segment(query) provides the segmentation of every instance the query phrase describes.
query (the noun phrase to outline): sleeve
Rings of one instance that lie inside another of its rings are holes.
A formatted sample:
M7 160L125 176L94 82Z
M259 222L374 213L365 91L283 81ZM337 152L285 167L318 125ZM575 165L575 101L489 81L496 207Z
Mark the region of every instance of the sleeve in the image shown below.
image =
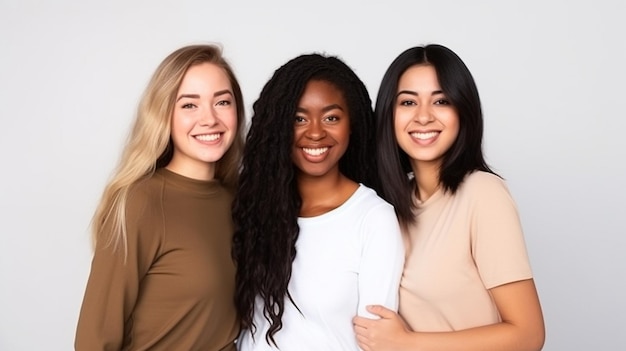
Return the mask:
M472 203L471 218L471 236L472 254L482 280L487 289L513 282L532 278L532 274L526 248L521 224L516 205L504 182L495 176L488 175L474 184L479 192L474 194Z
M149 224L158 221L150 219L145 206L147 202L140 196L129 198L126 214L127 226L127 254L125 258L123 246L115 250L112 245L107 245L106 240L101 240L97 243L78 321L75 342L76 351L121 350L126 326L129 322L137 299L139 288L139 283L148 270L155 256L158 245L157 236Z
M366 311L366 306L376 304L381 305L394 311L398 311L398 298L400 281L404 264L405 251L399 224L392 206L386 203L381 203L364 214L365 218L362 229L363 239L361 261L358 282L359 298L357 315L369 318L378 318Z

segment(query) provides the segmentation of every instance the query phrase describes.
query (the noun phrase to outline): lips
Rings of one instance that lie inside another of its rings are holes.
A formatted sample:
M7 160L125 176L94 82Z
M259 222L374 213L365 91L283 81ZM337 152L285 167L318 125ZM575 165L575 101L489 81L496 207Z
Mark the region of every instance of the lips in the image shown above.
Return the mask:
M325 153L330 148L326 147L322 147L320 148L302 148L303 151L307 154L313 156L319 156Z
M441 132L435 131L431 131L427 132L414 132L410 133L411 137L412 137L419 140L428 140L436 137Z
M197 140L207 142L215 141L221 138L222 133L217 133L213 134L203 134L194 136Z

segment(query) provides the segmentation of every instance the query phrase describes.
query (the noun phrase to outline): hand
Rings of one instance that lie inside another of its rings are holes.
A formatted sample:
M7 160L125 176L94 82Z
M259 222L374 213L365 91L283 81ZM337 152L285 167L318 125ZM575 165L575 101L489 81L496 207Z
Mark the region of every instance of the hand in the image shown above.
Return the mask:
M353 318L354 329L359 347L365 351L383 351L392 350L396 351L401 350L411 332L405 321L395 312L379 305L367 306L367 311L380 317L380 319L371 319L357 316Z

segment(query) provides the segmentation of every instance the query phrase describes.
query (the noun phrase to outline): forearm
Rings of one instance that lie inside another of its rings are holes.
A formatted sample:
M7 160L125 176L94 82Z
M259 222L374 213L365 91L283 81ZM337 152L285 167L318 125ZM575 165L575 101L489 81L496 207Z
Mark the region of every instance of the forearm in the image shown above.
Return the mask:
M543 325L529 328L520 327L506 322L459 331L449 332L411 332L405 340L402 350L410 351L475 351L536 351L541 350L544 342L544 332Z

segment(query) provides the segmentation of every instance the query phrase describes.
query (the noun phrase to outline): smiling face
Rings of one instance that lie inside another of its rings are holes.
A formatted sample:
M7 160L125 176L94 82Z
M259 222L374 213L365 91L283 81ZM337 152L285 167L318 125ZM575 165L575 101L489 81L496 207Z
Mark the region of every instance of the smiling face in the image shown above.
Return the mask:
M202 63L190 67L187 71L178 90L171 122L171 136L174 148L172 158L167 168L176 173L195 179L212 179L214 175L215 164L226 152L233 142L237 129L237 110L231 84L227 75L222 68L210 63Z
M321 80L313 80L308 82L298 104L294 124L294 144L292 156L293 162L299 171L299 177L307 176L314 177L320 177L328 175L339 175L338 163L348 147L350 132L350 118L348 108L342 92L336 86L329 82Z
M459 134L459 118L455 108L451 104L443 92L438 81L437 75L434 67L430 65L416 65L406 70L402 75L399 81L394 110L394 121L395 135L399 146L410 158L414 170L425 163L434 164L440 166L444 155L453 144Z

